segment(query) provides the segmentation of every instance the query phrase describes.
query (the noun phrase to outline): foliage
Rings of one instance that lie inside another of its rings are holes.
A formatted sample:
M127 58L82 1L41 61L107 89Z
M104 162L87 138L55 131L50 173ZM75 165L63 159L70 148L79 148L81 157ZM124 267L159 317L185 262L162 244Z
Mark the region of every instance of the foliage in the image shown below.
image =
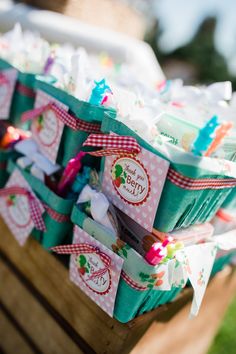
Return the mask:
M207 19L202 25L192 42L183 47L176 50L170 54L165 54L161 53L158 47L156 38L159 36L159 29L157 23L153 30L146 39L153 48L159 61L161 66L164 66L168 59L175 59L193 65L196 70L196 77L194 78L196 82L205 83L211 83L215 81L224 81L228 80L232 81L234 89L236 89L236 79L229 74L225 60L215 49L213 40L215 25L215 19Z

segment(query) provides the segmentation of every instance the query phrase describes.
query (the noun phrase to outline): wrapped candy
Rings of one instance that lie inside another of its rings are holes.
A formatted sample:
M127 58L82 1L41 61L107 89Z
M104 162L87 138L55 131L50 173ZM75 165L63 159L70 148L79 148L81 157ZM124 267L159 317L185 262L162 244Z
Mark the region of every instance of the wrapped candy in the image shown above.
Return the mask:
M42 73L45 63L50 54L51 49L49 43L38 34L30 31L23 31L19 23L17 23L11 31L4 34L0 37L0 57L8 62L13 66L19 70L26 73Z

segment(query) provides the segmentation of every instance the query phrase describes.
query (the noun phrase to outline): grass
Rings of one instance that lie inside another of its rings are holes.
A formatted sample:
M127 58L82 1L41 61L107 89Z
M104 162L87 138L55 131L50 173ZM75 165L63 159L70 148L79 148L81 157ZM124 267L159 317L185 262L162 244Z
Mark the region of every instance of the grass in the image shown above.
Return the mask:
M224 320L212 345L208 353L209 354L236 354L236 296L233 302L230 306L225 316Z

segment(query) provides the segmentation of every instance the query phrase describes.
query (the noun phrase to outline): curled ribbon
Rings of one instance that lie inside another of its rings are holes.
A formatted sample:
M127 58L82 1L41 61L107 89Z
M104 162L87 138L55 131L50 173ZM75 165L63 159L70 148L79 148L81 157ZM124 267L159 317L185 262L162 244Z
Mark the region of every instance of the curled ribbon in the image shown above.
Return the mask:
M39 202L32 193L28 190L22 187L16 186L10 186L12 187L7 187L3 189L0 189L0 197L5 197L10 195L13 194L26 196L28 198L30 213L31 218L35 226L35 228L41 231L46 231L46 227L42 216L42 210L41 210Z

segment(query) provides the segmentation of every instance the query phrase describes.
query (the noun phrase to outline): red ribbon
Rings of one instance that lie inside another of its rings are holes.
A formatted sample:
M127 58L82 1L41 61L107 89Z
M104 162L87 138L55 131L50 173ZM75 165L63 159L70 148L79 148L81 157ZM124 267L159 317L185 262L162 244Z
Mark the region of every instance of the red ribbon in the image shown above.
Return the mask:
M7 187L3 189L0 189L0 197L3 197L11 195L23 195L27 197L28 198L30 213L31 218L35 226L35 228L41 231L46 231L46 229L39 203L38 201L31 192L26 189L22 187L17 186L13 186L11 187Z
M16 90L23 95L28 97L31 98L35 98L35 94L34 90L19 82L17 82L16 86Z
M6 75L1 72L0 73L0 85L8 84L9 81Z
M189 190L194 190L215 189L219 189L232 188L236 186L236 179L232 178L222 178L218 179L214 178L205 178L199 179L187 177L183 175L172 169L169 169L167 177L171 182L181 188Z
M72 129L76 131L80 131L78 130L84 131L89 133L96 132L94 133L100 132L100 125L95 123L86 122L82 120L71 115L53 102L49 102L47 105L27 111L28 112L23 113L21 118L22 122L25 122L29 120L35 119L48 110L52 110L61 121L66 125Z
M101 276L106 273L106 272L109 268L111 263L111 258L106 254L102 252L101 252L99 248L86 243L79 243L81 244L62 245L51 248L51 250L59 254L65 254L76 255L94 253L98 254L102 260L105 265L105 267L93 273L88 280Z
M98 147L102 147L106 149L90 152L88 153L95 156L105 156L125 154L136 154L140 153L141 149L135 138L128 136L122 136L110 134L109 135L103 134L91 134L86 140L82 146Z
M84 143L83 146L98 147L103 147L104 149L93 152L88 153L95 156L108 156L113 155L132 154L136 154L140 153L141 149L135 138L128 136L122 136L111 134L91 134ZM167 178L174 184L183 189L192 190L219 189L232 188L236 186L236 178L205 178L199 179L187 177L170 168L168 172Z
M70 220L70 216L68 215L59 213L54 210L47 205L48 204L43 203L44 208L50 217L59 223L63 223L71 221Z

